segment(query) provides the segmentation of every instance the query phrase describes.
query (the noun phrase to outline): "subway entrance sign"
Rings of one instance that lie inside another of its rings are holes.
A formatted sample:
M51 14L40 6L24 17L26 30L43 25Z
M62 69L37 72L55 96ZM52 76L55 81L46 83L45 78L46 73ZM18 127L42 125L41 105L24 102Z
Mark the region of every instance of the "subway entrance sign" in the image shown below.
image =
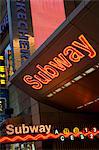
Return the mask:
M99 36L98 31L99 33L99 24L98 13L97 13L99 5L98 2L92 2L88 1L86 2L82 2L59 28L43 43L31 57L11 78L11 82L35 99L46 104L51 105L58 108L68 110L77 110L93 103L96 102L98 103L99 91L98 93L99 84L98 86L99 80L99 50L99 41L98 43ZM90 111L94 111L93 109Z

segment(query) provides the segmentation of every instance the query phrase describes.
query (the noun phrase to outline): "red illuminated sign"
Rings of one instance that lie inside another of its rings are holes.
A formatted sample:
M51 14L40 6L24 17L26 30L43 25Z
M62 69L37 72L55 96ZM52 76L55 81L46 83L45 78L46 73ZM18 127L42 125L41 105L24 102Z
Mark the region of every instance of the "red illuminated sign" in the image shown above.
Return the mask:
M85 128L81 131L79 131L79 128L75 127L73 130L73 132L70 132L68 128L64 128L63 131L64 132L59 132L59 130L58 129L54 130L54 133L51 133L51 132L47 134L34 134L36 135L30 134L23 134L19 135L5 136L1 136L0 139L0 143L10 143L21 142L32 141L36 141L54 139L61 139L59 140L64 141L66 139L75 140L75 138L80 138L78 139L84 140L85 138L86 137L91 140L92 140L99 135L99 130L98 130L94 127L93 126L92 130L86 131L86 128Z
M75 63L77 63L81 61L81 59L85 57L85 54L82 53L84 51L88 53L89 58L91 58L91 59L95 57L96 56L96 52L92 46L90 44L83 34L81 34L78 38L80 42L76 41L73 41L70 46L65 47L65 48L62 53L59 53L58 56L54 57L53 60L49 61L48 64L43 67L39 64L36 65L36 68L40 69L39 70L37 73L32 76L28 74L23 77L24 82L29 85L34 89L38 90L43 88L43 85L45 85L52 81L53 79L58 77L59 75L59 74L58 70L63 71L63 72L67 70L66 69L71 67L73 66L72 62ZM82 51L82 52L79 51L79 49Z

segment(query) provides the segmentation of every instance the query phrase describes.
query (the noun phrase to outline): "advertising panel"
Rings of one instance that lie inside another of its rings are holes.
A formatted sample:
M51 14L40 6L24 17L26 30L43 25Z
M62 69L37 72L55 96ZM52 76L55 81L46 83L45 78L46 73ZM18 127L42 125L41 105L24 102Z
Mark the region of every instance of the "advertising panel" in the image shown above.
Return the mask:
M83 8L83 5L79 7L80 11L76 11L71 14L70 18L61 25L57 30L35 53L30 59L11 79L12 83L24 91L32 97L39 101L62 109L65 108L65 110L71 109L74 110L80 106L90 102L94 100L99 96L98 87L98 77L99 73L98 69L99 65L99 45L98 41L99 37L98 31L99 21L97 23L97 18L95 15L95 10L93 15L89 10L97 7L97 3L93 2L88 4L88 8Z
M25 61L26 60L30 57L30 53L33 53L34 49L34 39L32 30L30 14L29 10L29 1L17 0L15 1L11 0L7 0L8 11L9 27L10 38L11 46L13 47L14 57L15 69L17 70Z

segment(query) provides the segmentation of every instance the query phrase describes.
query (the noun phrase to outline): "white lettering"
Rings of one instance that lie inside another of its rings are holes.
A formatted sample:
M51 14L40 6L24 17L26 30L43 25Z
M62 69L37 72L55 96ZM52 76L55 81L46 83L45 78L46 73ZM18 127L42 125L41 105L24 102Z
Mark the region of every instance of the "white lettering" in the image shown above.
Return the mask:
M10 135L14 134L14 126L11 124L10 124L6 126L6 132L9 136Z
M32 126L29 126L31 133L38 133L38 126L34 126L36 125Z
M40 125L39 130L40 134L41 133L47 132L45 130L45 126L44 125Z
M17 134L23 134L21 133L25 134L32 133L33 134L34 133L38 134L39 133L46 133L46 134L50 133L51 127L51 125L36 125L30 126L23 124L20 126L15 126L11 124L10 124L6 126L6 132L8 135Z
M22 124L23 134L29 133L29 127L24 124Z
M47 126L49 125L45 125L46 131L47 129L46 134L50 133L51 127L51 125Z

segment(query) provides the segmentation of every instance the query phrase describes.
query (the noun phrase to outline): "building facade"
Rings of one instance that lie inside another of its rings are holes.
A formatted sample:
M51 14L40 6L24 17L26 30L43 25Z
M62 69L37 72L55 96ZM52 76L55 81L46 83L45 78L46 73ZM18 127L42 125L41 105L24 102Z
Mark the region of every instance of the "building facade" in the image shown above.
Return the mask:
M83 8L89 6L86 1L78 1L74 0L70 1L65 0L57 1L52 0L50 2L46 0L45 1L21 0L1 0L0 3L0 55L1 61L4 57L4 61L3 64L0 60L0 67L3 66L4 68L4 72L1 68L1 74L3 75L3 79L0 80L3 85L1 85L0 93L1 100L7 101L6 104L1 103L3 107L5 106L4 112L0 114L2 116L4 116L6 112L6 117L0 121L2 126L7 122L9 117L11 117L12 121L15 117L15 124L27 123L38 124L52 124L56 128L60 129L67 127L71 130L75 127L83 128L87 126L88 127L94 127L94 126L98 127L98 122L96 114L81 113L74 113L67 110L63 110L60 108L49 105L39 102L34 98L31 97L11 83L9 81L10 77L18 71L25 64L27 60L31 59L31 55L35 55L35 51L43 44L60 25L70 17L71 13L78 11L83 2ZM2 144L0 149L10 149L12 150L17 149L46 150L51 150L80 149L90 149L90 145L93 150L95 149L98 150L98 141L97 139L92 142L90 140L83 143L79 140L71 141L70 140L63 142L59 139L58 140L40 141L33 142L35 141L21 143L7 144L6 145ZM2 91L6 91L6 98L3 96ZM3 124L2 120L5 122Z

